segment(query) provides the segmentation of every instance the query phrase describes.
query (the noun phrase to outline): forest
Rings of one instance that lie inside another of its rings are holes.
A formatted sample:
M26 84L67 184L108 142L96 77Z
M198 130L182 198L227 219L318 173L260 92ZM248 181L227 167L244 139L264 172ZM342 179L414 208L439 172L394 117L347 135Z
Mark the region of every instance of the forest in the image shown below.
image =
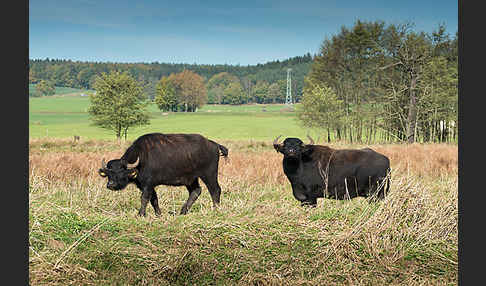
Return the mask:
M295 102L299 101L302 95L304 77L309 71L313 59L310 53L301 56L297 56L281 61L273 61L262 64L244 66L220 64L208 65L152 62L153 63L122 63L86 62L57 59L29 59L29 83L36 84L42 82L50 83L51 85L84 89L92 89L97 76L114 71L127 72L145 87L145 92L150 99L154 99L156 95L156 86L162 77L168 77L173 74L180 73L186 70L194 72L203 78L206 83L215 76L224 73L231 75L238 80L237 87L244 96L239 100L231 100L237 104L253 103L261 103L261 99L257 98L260 86L267 87L274 84L280 91L284 90L284 95L276 98L272 98L272 102L279 103L285 102L286 79L288 67L292 69L292 94ZM208 103L218 103L214 94L209 90Z
M336 138L348 141L367 142L385 141L390 142L457 142L458 112L458 33L452 36L447 33L444 25L440 25L430 33L415 30L413 23L386 25L383 21L367 22L358 20L353 27L342 27L340 32L322 42L320 53L314 57L310 72L305 78L303 104L298 116L306 126L326 130L329 138L332 132Z

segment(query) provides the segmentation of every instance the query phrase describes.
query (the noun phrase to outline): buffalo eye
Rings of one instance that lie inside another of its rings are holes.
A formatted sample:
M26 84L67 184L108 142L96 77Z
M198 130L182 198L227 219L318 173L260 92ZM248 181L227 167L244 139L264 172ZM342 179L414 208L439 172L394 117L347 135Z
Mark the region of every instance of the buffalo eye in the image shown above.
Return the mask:
M105 177L108 175L101 169L99 169L98 172L100 176Z

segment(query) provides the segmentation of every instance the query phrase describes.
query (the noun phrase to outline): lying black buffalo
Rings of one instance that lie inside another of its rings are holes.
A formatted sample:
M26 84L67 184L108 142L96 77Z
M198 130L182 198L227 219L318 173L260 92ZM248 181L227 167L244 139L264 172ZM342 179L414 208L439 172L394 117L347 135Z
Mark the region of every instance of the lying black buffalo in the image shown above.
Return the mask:
M274 149L284 155L283 162L283 169L285 174L290 181L294 197L304 205L315 207L317 203L317 198L350 199L358 196L367 197L373 195L381 200L389 190L390 180L388 174L390 167L389 158L368 148L360 149L345 149L339 150L320 145L314 145L312 138L310 144L305 144L298 138L286 138L282 143L278 143L279 135L273 142ZM388 178L386 190L384 186L385 178Z
M219 156L228 157L228 149L221 145L198 134L169 134L153 133L141 136L129 147L121 158L112 160L105 164L104 159L98 173L103 177L108 177L107 188L111 190L122 190L130 183L134 183L141 191L141 206L139 210L139 216L146 216L146 206L149 200L157 215L161 213L158 203L157 195L154 188L159 185L185 186L189 192L188 200L182 207L180 214L186 214L201 193L201 189L198 179L199 177L206 184L211 196L213 205L217 206L220 202L221 189L218 182L218 172Z

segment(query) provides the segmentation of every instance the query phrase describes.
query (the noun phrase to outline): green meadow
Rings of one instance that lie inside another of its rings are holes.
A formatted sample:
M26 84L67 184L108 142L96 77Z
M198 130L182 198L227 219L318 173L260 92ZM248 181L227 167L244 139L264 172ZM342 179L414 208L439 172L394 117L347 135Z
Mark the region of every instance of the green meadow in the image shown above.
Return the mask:
M89 93L95 91L93 90L87 90L75 88L58 86L55 86L55 93L56 95L75 94ZM29 96L33 95L36 93L35 84L29 84L28 89L29 87Z
M285 105L280 104L270 105L244 105L238 106L224 105L205 105L196 112L190 113L180 112L176 113L160 111L154 103L147 108L150 113L150 125L129 128L127 140L132 140L143 134L152 132L173 133L199 133L212 139L247 140L265 141L270 140L281 134L288 136L305 137L308 132L313 135L312 131L302 128L297 121L293 110ZM75 96L55 96L29 99L29 138L42 138L46 137L65 138L77 135L87 139L115 139L114 133L110 131L93 125L87 111L90 104L89 97Z

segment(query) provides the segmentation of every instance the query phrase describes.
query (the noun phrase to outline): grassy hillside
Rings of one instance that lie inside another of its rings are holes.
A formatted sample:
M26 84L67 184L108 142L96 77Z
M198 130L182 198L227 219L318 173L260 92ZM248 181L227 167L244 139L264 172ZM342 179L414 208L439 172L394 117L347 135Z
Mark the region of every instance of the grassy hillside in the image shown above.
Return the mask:
M186 217L169 213L178 212L188 195L184 187L156 187L162 214L157 218L149 205L146 218L137 217L140 200L140 192L132 185L119 193L105 189L106 180L96 175L102 158L112 159L121 155L130 142L119 145L111 141L85 140L73 145L69 139L31 139L29 157L29 279L31 285L403 285L455 285L457 281L457 145L373 145L374 149L390 157L393 170L390 195L382 202L372 204L361 198L345 201L319 199L317 209L302 208L292 195L290 186L282 171L281 156L274 151L270 143L260 142L221 140L229 149L229 161L221 160L219 178L222 189L221 206L212 210L210 195L202 183L203 192ZM337 145L338 149L361 146Z

